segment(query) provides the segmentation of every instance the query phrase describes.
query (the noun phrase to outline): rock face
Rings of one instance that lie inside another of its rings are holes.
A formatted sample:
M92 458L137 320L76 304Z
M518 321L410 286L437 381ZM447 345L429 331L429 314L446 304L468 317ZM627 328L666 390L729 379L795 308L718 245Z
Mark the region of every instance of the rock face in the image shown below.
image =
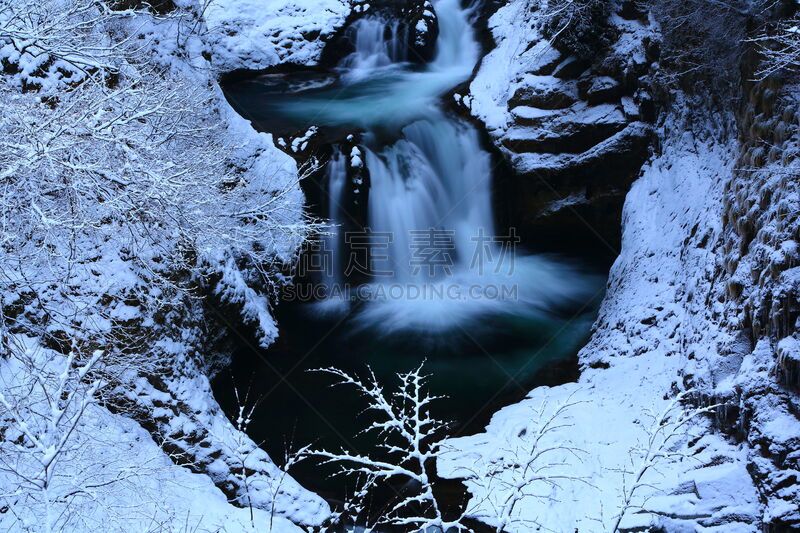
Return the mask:
M433 6L429 0L410 2L402 8L401 17L406 23L409 29L408 36L408 46L410 53L410 60L423 62L430 61L435 53L435 47L438 34L438 20Z
M690 342L687 349L691 362L684 379L704 391L711 402L726 404L719 417L722 430L750 447L749 470L759 488L764 506L763 523L767 531L779 531L800 528L800 453L800 402L798 382L800 295L800 272L798 268L800 231L800 185L797 160L800 144L797 86L784 80L771 79L751 86L738 122L740 148L735 170L725 190L722 232L713 246L717 249L718 259L711 280L716 289L705 302L709 319L721 323L725 334L715 339L715 345L708 347ZM702 334L696 331L691 341Z
M596 212L604 196L616 202L623 197L621 252L610 273L606 295L589 344L579 353L581 376L577 383L532 391L525 400L498 412L483 434L452 440L453 456L441 459L441 474L466 480L475 518L496 525L495 509L512 493L486 481L499 463L515 460L499 450L518 450L530 445L545 412L554 405L581 404L552 438L555 444L589 451L577 461L566 460L569 476L590 481L592 489L573 479L546 490L547 498L530 497L505 526L509 531L527 531L531 523L556 530L609 530L608 518L624 506L624 488L631 480L612 472L629 468L614 462L630 453L635 466L643 421L680 390L688 394L681 408L688 412L709 405L714 417L699 417L670 450L693 460L664 466L643 506L623 518L619 531L793 531L800 528L800 367L800 163L800 116L796 75L743 85L743 104L735 110L728 100L713 105L708 95L698 100L677 89L657 101L662 110L657 117L645 81L655 70L659 36L627 2L610 15L610 48L594 57L571 57L536 36L536 15L522 2L510 1L488 21L497 45L486 57L469 88L454 98L484 124L513 167L512 190L522 198L519 215L533 227L553 221L568 208ZM525 472L504 472L503 480L513 487ZM527 21L530 30L508 31L516 21Z
M515 175L503 195L514 199L511 220L523 225L526 232L558 234L580 233L578 219L590 219L607 242L617 244L621 209L624 196L649 152L652 112L648 109L647 76L653 58L647 52L653 29L642 14L621 9L611 17L613 43L590 58L579 57L566 50L557 50L536 28L536 7L510 2L488 21L497 45L485 58L466 94L455 94L456 101L487 126L491 136L511 165ZM520 20L529 21L530 31L511 32L508 25Z

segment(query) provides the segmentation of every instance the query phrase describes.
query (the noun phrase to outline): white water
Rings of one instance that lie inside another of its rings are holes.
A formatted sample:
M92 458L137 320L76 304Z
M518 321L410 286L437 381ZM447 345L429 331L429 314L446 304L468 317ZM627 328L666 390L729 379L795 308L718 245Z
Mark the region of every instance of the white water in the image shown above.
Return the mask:
M340 62L339 69L342 73L342 79L348 83L354 83L375 75L382 69L387 70L395 70L401 68L407 60L407 53L404 41L405 36L398 21L388 23L377 18L364 18L356 21L350 29L350 37L354 43L355 51ZM384 38L387 32L389 35L388 39Z
M439 112L441 95L456 85L468 79L480 56L480 50L469 21L469 12L461 8L458 0L440 0L434 5L439 18L439 33L435 58L421 71L410 70L405 60L406 54L395 51L399 45L400 33L395 23L371 19L362 19L353 34L356 40L354 53L342 60L339 67L345 86L321 98L295 98L284 104L283 112L300 117L313 117L315 123L323 125L352 125L367 129L389 129L402 127L416 119ZM386 43L381 26L390 28L391 41Z
M360 21L353 30L355 51L339 64L347 97L326 101L303 99L293 102L304 115L314 113L321 124L356 124L367 130L362 145L371 182L368 211L371 231L391 234L387 261L372 262L374 271L391 271L393 275L376 277L371 285L359 289L359 298L367 301L358 314L357 327L393 331L406 329L443 330L456 326L469 327L472 321L495 315L526 315L545 316L552 305L583 297L592 284L573 270L543 256L510 257L506 248L505 264L499 260L502 252L500 245L478 242L479 235L495 236L491 203L491 157L481 147L478 133L471 125L447 116L441 107L440 95L468 78L479 57L479 48L469 21L469 11L461 8L458 0L440 0L435 4L440 30L435 58L421 71L411 71L399 49L399 26L372 18ZM342 224L343 211L335 205L342 202L346 170L343 156L334 156L328 169L329 213L335 224ZM431 231L446 244L437 248L437 258L447 263L432 267L414 262L414 249L419 251L420 233L415 246L411 231ZM400 129L400 139L388 146L381 146L376 132ZM348 303L339 300L326 308L340 308ZM341 253L337 252L338 272L343 268ZM489 297L507 290L508 298ZM340 284L341 276L331 280Z
M325 179L326 199L325 207L330 223L324 236L323 254L330 253L329 260L323 262L320 274L322 284L331 289L344 287L345 283L343 273L342 226L347 215L342 207L347 179L346 157L342 154L340 148L335 146L331 157L326 166L326 175ZM337 292L336 296L329 294L327 299L316 303L315 309L320 314L333 314L347 311L349 304L344 294Z
M344 192L347 179L347 171L345 158L337 147L327 165L326 171L327 191L327 210L329 219L335 224L341 222L345 215L341 207ZM326 244L325 249L331 251L331 267L342 264L340 225L332 225L326 237ZM326 272L328 283L341 285L343 281L341 268L331 268L330 275Z
M411 236L410 230L434 230L432 238L444 240L445 246L453 245L450 254L454 266L450 270L463 271L468 268L475 247L472 239L480 228L487 235L494 235L490 188L491 172L489 154L481 149L477 132L474 128L447 118L440 111L429 118L416 121L403 128L403 139L377 153L367 149L366 159L372 182L369 199L369 225L374 232L390 232L394 238L389 250L395 273L393 282L417 282L430 281L430 269L422 267L422 272L414 274L412 250L420 250L420 243L425 244L429 238L423 235Z

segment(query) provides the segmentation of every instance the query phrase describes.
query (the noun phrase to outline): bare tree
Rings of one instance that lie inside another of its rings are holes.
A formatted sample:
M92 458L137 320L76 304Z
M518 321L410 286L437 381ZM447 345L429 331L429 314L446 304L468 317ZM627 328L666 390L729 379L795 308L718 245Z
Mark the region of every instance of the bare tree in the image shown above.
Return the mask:
M422 530L433 527L437 530L462 529L461 518L447 519L434 494L434 462L441 449L443 433L448 424L430 415L431 403L442 397L429 394L425 385L427 378L420 366L411 371L398 374L400 385L396 392L387 395L370 369L366 380L351 376L336 368L319 369L340 379L338 383L354 387L368 402L366 410L375 414L377 418L363 431L376 433L381 441L379 448L387 455L386 460L373 455L362 455L343 450L338 453L315 449L308 449L306 455L322 458L324 464L339 464L337 475L349 476L357 483L348 511L359 513L365 510L364 501L374 489L396 477L414 483L413 493L400 496L399 502L377 520L382 523ZM356 515L353 519L363 518Z
M5 501L10 502L10 512L15 513L22 506L38 505L44 508L42 530L48 532L60 530L64 523L64 511L75 499L97 487L94 483L82 484L73 479L68 483L56 483L55 479L61 463L74 450L75 438L87 408L95 403L101 381L92 376L92 371L100 365L102 352L98 351L80 361L73 352L63 358L49 358L41 349L31 349L23 345L15 345L4 364L1 373L3 388L0 392L0 417L2 421L3 437L0 441L0 470L15 481L12 492L4 494Z
M659 25L662 36L658 75L658 80L663 89L672 90L677 86L692 92L700 91L706 98L715 97L725 100L735 96L740 80L741 62L744 52L748 26L761 20L776 2L772 0L641 0L642 6L650 11Z
M375 419L363 431L375 433L379 437L378 453L363 455L344 450L337 452L315 449L306 449L305 454L322 459L323 464L333 464L339 467L335 475L348 476L354 483L354 488L337 517L348 518L371 531L384 524L420 531L431 529L437 531L470 530L468 519L478 519L494 525L499 533L513 524L537 525L535 519L520 518L518 510L526 499L548 499L546 492L564 482L586 482L581 478L569 475L564 467L567 456L578 461L584 452L564 442L552 443L550 436L571 424L569 411L579 403L570 398L553 408L543 402L531 423L530 432L516 441L508 443L489 464L483 465L479 471L467 465L460 465L468 474L469 483L481 488L486 498L472 501L459 511L446 509L437 498L434 465L438 457L454 452L447 442L447 424L431 415L429 406L441 397L428 393L422 364L414 370L397 374L400 382L396 391L386 392L370 369L365 380L355 377L335 368L320 369L338 378L337 385L353 386L367 401L365 412L375 414ZM384 487L393 479L407 481L407 488L397 495L396 503L378 516L370 515L369 498L378 487Z
M249 400L250 388L245 392L244 397L240 393L239 388L234 385L234 392L237 405L237 415L233 423L236 430L234 437L234 449L231 457L236 460L239 471L235 473L244 490L237 497L237 503L246 506L250 512L251 525L255 526L254 521L253 507L250 483L249 484L248 460L254 450L253 443L247 436L247 430L252 420L252 416L259 402Z
M648 474L676 461L691 458L691 454L681 447L687 432L687 426L700 416L715 411L720 405L693 408L683 404L692 395L692 391L684 391L672 398L660 413L650 413L651 422L647 425L642 424L646 434L644 441L630 450L631 470L623 470L623 484L620 497L620 507L613 519L611 531L617 532L624 517L634 511L646 511L645 505L648 499L648 494L642 494L643 490L652 489L650 493L656 489L653 480L649 479Z
M526 527L543 527L537 520L520 516L519 509L527 500L547 501L552 499L552 489L561 489L564 483L579 483L590 484L585 478L569 474L571 461L581 462L586 452L561 439L553 441L552 437L562 430L573 426L570 411L584 402L573 400L574 394L553 407L545 400L535 409L533 418L524 434L500 449L497 456L480 472L474 471L470 482L480 488L482 493L486 495L485 500L473 503L473 512L477 513L480 507L480 516L494 524L497 533L504 531L511 525L522 525ZM490 509L488 514L484 508Z
M749 41L756 45L763 59L755 73L756 80L762 80L774 74L781 72L795 72L800 66L800 18L796 17L791 19L778 22L771 31L765 31Z

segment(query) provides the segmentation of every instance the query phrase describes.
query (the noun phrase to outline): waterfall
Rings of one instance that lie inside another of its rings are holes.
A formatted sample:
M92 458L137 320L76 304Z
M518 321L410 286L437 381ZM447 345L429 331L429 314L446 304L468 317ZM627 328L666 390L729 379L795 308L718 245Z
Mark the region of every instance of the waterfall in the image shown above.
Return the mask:
M347 83L353 83L375 75L379 69L398 68L407 60L406 40L399 21L387 22L379 18L367 17L356 21L348 32L353 43L355 50L341 61L338 68L342 74L342 79Z
M411 69L406 61L406 42L397 23L376 18L365 18L356 22L351 34L355 50L339 63L340 85L306 96L293 94L287 99L278 98L265 103L272 112L300 121L308 121L321 126L339 127L344 126L367 130L397 130L418 119L441 112L440 96L451 88L468 79L480 55L480 50L469 22L469 12L461 8L458 0L440 0L434 4L440 24L434 59L421 70Z
M345 227L347 215L343 208L347 179L347 170L346 157L342 152L339 146L333 146L331 157L326 166L324 187L325 197L324 207L330 223L323 237L322 248L317 253L321 254L318 276L320 285L326 289L324 299L316 303L314 310L321 315L336 314L347 310L349 304L347 300L348 295L344 292L345 282L343 274L343 227Z
M409 282L425 282L449 273L466 271L472 258L474 245L471 240L480 228L488 235L494 234L490 197L490 157L480 146L477 132L470 126L451 120L440 113L430 118L417 121L403 128L403 139L377 153L370 150L366 152L367 167L372 177L369 204L369 225L374 232L389 232L393 237L389 254L395 275L392 281ZM438 240L438 248L449 257L441 257L439 268L431 268L426 265L415 265L414 251L423 252L430 240Z
M331 255L329 264L325 265L326 269L324 273L326 282L331 286L343 284L342 270L336 266L342 264L341 250L341 228L345 222L342 208L343 196L347 179L347 171L345 158L338 147L334 147L333 154L326 168L327 208L328 218L332 222L325 237L324 253L330 251Z
M469 10L461 8L459 0L439 0L435 4L440 28L434 59L421 70L412 70L406 61L405 42L398 22L371 17L358 20L350 30L354 51L339 63L341 88L335 93L320 93L314 98L295 98L284 107L298 116L313 117L318 124L337 126L354 126L364 131L360 145L370 178L368 224L373 234L388 235L385 254L371 263L372 280L357 291L361 303L357 317L357 327L388 332L407 329L443 330L472 323L492 314L545 316L556 303L584 296L592 282L550 258L540 256L512 257L507 268L496 263L504 251L496 240L491 203L491 156L482 148L476 128L444 112L439 98L448 90L467 79L479 57L479 48L469 21ZM328 212L333 225L343 225L347 172L346 155L335 151L327 169ZM335 232L327 243L333 246L334 274L329 280L332 284L345 284L343 239ZM341 310L349 307L349 294L331 307ZM496 297L502 289L511 291L512 302ZM396 140L385 145L387 129ZM494 297L482 297L480 292L492 289Z

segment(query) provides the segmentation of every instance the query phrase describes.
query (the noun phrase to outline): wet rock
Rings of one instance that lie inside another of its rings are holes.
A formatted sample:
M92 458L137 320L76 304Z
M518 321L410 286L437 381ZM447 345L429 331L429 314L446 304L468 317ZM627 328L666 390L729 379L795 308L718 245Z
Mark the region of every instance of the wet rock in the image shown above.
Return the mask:
M794 337L788 337L781 340L777 346L777 378L780 383L795 390L800 390L800 342Z
M409 52L409 60L416 62L427 62L434 58L439 30L437 16L432 4L429 0L413 2L401 11L402 22L407 26L407 45Z
M565 80L578 78L589 66L588 62L575 56L568 57L557 66L553 72L553 76L560 79Z
M369 195L371 183L369 171L366 165L365 149L360 144L359 136L349 134L341 146L342 153L346 159L347 176L349 185L342 200L344 209L351 215L352 230L363 230L368 224L368 211Z

